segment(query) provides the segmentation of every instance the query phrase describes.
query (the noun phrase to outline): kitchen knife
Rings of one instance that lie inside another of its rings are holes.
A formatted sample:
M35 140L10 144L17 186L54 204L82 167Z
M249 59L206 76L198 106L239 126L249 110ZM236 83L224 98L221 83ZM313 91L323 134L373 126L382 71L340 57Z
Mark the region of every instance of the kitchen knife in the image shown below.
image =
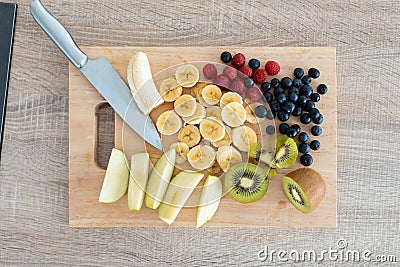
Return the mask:
M8 3L0 3L0 69L0 152L3 138L3 130L5 118L6 107L8 86L10 70L11 57L13 40L15 21L17 5Z
M30 7L30 11L34 19L44 31L48 35L74 66L80 70L87 79L108 102L118 115L139 135L150 144L160 150L162 150L161 140L153 123L149 117L141 112L133 99L129 88L111 64L106 58L101 58L94 60L90 60L78 47L69 33L60 22L57 21L44 7L39 0L32 0Z

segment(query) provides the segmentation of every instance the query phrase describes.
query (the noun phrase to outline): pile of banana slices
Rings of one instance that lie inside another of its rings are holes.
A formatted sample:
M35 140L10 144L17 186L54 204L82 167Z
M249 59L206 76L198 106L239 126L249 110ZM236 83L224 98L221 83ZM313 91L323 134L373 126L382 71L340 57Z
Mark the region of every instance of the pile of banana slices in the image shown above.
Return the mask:
M251 145L257 142L257 136L255 131L244 123L257 124L261 120L254 115L254 109L262 103L246 103L240 95L234 92L222 92L219 87L207 82L199 82L199 70L193 64L186 64L178 67L175 73L175 78L168 78L162 81L159 87L159 92L165 102L173 102L175 109L166 111L158 117L156 124L158 131L164 135L177 135L178 142L172 144L170 148L176 149L177 155L176 163L180 164L187 161L195 170L206 170L214 174L227 171L232 165L242 162L242 152L248 152ZM185 94L183 89L189 89L190 93Z

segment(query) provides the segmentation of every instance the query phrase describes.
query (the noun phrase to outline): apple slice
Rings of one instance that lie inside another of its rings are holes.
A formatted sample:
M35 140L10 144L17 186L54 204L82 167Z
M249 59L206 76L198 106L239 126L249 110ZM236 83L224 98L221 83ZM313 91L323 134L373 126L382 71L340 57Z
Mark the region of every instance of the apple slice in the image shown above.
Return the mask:
M126 193L128 185L129 175L129 170L127 158L123 152L113 147L111 154L103 183L99 198L99 202L106 203L110 203L114 202L118 200Z
M197 185L204 176L204 174L193 171L184 170L177 174L171 181L168 187L168 189L159 208L159 217L164 221L169 224L173 223L178 214L185 203Z
M212 218L218 208L222 194L222 183L218 177L209 175L204 183L202 192L200 198L199 204L197 212L197 220L196 227L199 228Z
M140 210L142 206L145 194L145 191L149 176L149 172L150 164L149 154L145 152L141 153L138 153L131 156L131 163L130 176L128 190L128 206L130 210Z
M158 208L167 190L168 185L173 173L176 156L176 152L173 148L165 153L159 158L154 167L150 175L147 185L146 190L145 203L148 208L154 209Z

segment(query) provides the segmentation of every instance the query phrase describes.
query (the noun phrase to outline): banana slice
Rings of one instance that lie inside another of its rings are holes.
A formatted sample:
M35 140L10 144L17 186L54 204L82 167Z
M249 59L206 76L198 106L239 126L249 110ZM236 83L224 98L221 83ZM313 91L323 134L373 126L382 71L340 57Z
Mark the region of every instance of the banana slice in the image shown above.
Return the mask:
M207 108L206 109L206 117L214 117L220 119L218 120L222 120L221 112L222 110L220 107L216 106L211 106Z
M196 98L200 98L201 97L201 93L204 87L211 84L212 83L206 82L200 82L196 83L192 88L190 88L191 95Z
M224 146L228 146L232 144L232 130L227 126L225 126L225 133L224 137L220 140L216 142L212 143L212 145L218 148Z
M222 169L221 168L218 162L216 161L214 161L214 163L210 168L206 169L206 171L211 174L214 174L215 175L220 173Z
M208 141L213 142L215 142L222 139L225 135L225 129L224 125L221 121L216 118L212 117L208 118L206 118L201 121L199 128L200 128L200 132L203 138Z
M231 102L222 108L222 110L221 115L223 120L228 126L235 127L242 126L246 119L246 111L242 104L235 102Z
M159 89L159 91L164 101L168 102L172 102L176 100L182 93L182 87L178 84L176 80L172 78L167 78L161 82Z
M198 170L204 170L210 167L214 164L215 160L216 154L215 150L210 146L203 145L199 145L192 148L187 155L188 161L192 167Z
M211 107L211 105L210 105L207 103L206 103L204 99L200 96L201 97L197 98L198 101L200 105L206 108Z
M196 100L190 95L186 94L179 97L178 97L174 103L174 109L177 114L183 117L188 117L194 114L196 110Z
M183 119L186 123L191 124L199 124L206 116L206 111L204 107L198 103L196 103L196 108L194 114L188 117L183 117Z
M222 170L225 172L232 166L238 163L242 163L242 157L240 152L235 148L231 146L223 146L218 149L216 156L217 161Z
M207 85L207 86L203 88L201 95L205 102L210 105L214 105L218 103L219 102L222 95L221 89L218 86L214 85Z
M234 129L232 133L232 137L233 143L238 149L244 152L248 152L251 145L255 143L257 143L257 136L254 130L251 128L247 126L241 126L239 127Z
M185 143L181 142L177 142L172 144L171 143L170 150L173 149L176 151L176 158L175 162L179 164L186 162L187 158L187 155L189 151L189 146Z
M156 126L159 132L164 135L172 135L179 131L180 128L181 130L182 124L182 120L174 111L170 110L166 111L159 116L156 122Z
M237 93L233 92L228 92L224 94L223 94L220 100L220 107L222 108L228 104L234 102L236 102L242 105L243 105L243 100L241 96Z
M175 77L178 83L183 87L191 87L195 85L198 82L199 78L199 71L194 65L188 64L184 64L186 65L182 65L177 68L175 73Z
M259 118L255 116L254 112L256 107L263 104L259 103L251 103L245 107L246 113L246 121L247 121L252 124L254 124L262 122L266 118Z
M178 140L188 145L188 147L192 147L198 144L199 143L201 138L199 128L193 125L186 125L179 131L178 136Z

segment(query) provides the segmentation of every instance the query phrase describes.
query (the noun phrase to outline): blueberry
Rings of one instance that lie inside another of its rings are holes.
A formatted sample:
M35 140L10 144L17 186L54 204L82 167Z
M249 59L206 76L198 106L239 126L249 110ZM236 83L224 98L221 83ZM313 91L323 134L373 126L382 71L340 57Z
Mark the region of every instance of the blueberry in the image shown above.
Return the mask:
M287 134L287 133L289 129L289 125L286 123L281 123L279 126L279 132L282 134Z
M278 88L280 84L280 82L278 78L273 78L271 81L271 86L275 88Z
M299 94L302 95L303 95L308 98L313 92L313 90L311 86L307 85L304 85L300 87Z
M312 150L319 150L320 148L320 142L317 140L313 140L312 142L311 140L310 147Z
M313 159L311 155L309 154L305 154L301 156L300 159L300 163L304 166L308 166L312 165L313 161Z
M311 78L316 79L320 76L320 71L318 69L314 68L310 68L308 71L308 74Z
M288 90L288 94L294 93L298 95L299 93L299 89L295 87L293 87Z
M288 77L285 77L281 79L281 84L282 88L287 89L293 88L292 87L292 79Z
M305 105L304 106L304 110L306 111L310 111L310 110L315 108L315 103L313 101L309 100L307 100Z
M313 126L311 129L311 131L312 135L316 136L320 136L322 133L322 128L320 126L316 125L317 126Z
M263 94L264 97L266 102L269 103L271 103L273 99L273 95L269 92L267 92Z
M311 108L313 109L309 110L309 115L312 120L313 120L319 117L320 115L320 113L318 109L316 108Z
M257 59L252 58L252 59L249 60L248 64L251 69L255 70L259 68L260 66L260 61Z
M293 112L292 113L293 116L299 116L301 115L303 111L301 106L296 106Z
M282 122L284 122L288 120L289 118L289 114L286 113L282 111L279 111L277 114L278 119Z
M270 107L272 111L276 112L280 110L281 106L279 102L275 100L274 100L270 103Z
M271 84L268 82L263 82L261 85L261 89L265 94L265 92L269 92L271 89Z
M287 133L286 135L291 138L294 138L297 134L297 133L296 129L290 128L289 128Z
M276 88L274 90L274 96L276 97L280 94L284 94L284 89L283 89L280 87Z
M276 100L281 104L286 102L286 97L284 93L282 93L276 96Z
M299 67L295 69L293 73L295 77L295 78L300 79L304 74L304 70L301 68Z
M254 113L257 116L255 117L261 118L265 118L267 115L267 109L264 105L260 105L255 108Z
M301 115L300 118L301 123L305 124L309 124L311 121L311 119L307 113L305 113Z
M309 137L307 133L305 132L301 132L298 137L298 139L299 141L304 143L308 141Z
M298 105L302 106L306 104L307 98L306 96L302 95L301 94L298 98L297 103Z
M320 100L320 95L317 93L312 93L310 97L310 99L314 102L319 102Z
M221 57L222 62L227 63L231 62L232 58L232 56L230 52L226 51L222 53L221 54L220 59Z
M292 83L294 87L299 87L303 84L302 83L301 79L294 79Z
M306 75L301 78L303 79L301 79L303 84L306 85L307 85L311 83L311 77L307 75Z
M295 108L295 104L292 102L288 101L289 102L285 102L283 105L282 103L282 107L281 110L286 113L289 113L293 112Z
M317 91L320 95L326 94L328 90L328 87L324 84L320 84L319 86L318 84Z
M266 127L266 130L267 134L271 135L275 133L275 127L272 125L270 125Z
M309 152L310 150L310 145L307 143L301 143L298 148L298 151L303 154L305 154Z
M248 77L246 77L243 81L246 88L249 88L253 86L254 84L254 80L252 78Z
M289 93L287 97L287 100L292 102L295 103L296 103L296 102L298 99L298 94L297 94L293 92L291 93Z
M313 119L312 118L313 123L317 124L321 124L324 120L324 118L322 114L320 114L317 118Z
M294 124L290 127L296 130L297 134L299 134L301 130L301 128L298 124Z
M273 120L275 117L274 113L270 110L268 110L267 113L266 118L270 120Z

